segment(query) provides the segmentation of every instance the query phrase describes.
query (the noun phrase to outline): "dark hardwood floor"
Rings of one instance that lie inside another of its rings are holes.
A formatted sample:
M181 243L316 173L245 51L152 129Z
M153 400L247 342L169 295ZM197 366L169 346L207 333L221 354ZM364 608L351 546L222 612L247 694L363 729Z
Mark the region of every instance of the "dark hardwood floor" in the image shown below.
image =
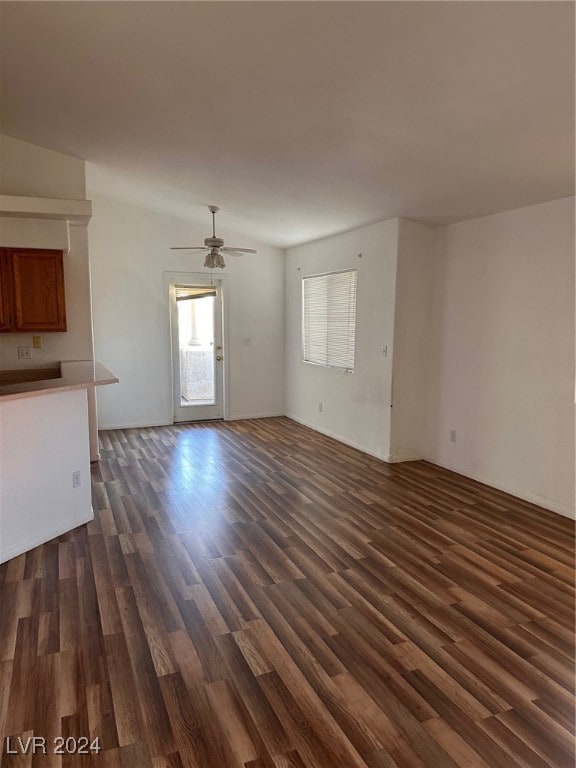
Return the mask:
M424 462L389 465L282 418L102 432L102 461L92 469L95 521L0 566L0 732L12 738L3 740L3 768L47 766L117 768L367 768L566 768L574 766L574 707L573 527L569 520ZM73 753L80 737L100 740L99 754L54 754L53 739L62 735ZM30 735L47 738L47 751L19 748Z

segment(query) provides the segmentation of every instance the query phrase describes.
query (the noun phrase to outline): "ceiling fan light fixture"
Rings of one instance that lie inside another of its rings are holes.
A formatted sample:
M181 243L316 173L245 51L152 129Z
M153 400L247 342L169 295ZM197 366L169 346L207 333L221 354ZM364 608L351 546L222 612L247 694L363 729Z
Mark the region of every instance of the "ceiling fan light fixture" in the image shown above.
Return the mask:
M203 267L211 269L219 268L224 269L226 265L222 251L238 256L244 253L256 253L255 249L231 248L224 248L224 239L216 237L215 230L215 215L219 209L218 207L211 205L208 207L212 217L212 236L204 239L204 246L181 246L171 247L172 250L188 250L201 251L208 250Z
M226 265L223 257L218 249L214 248L213 247L207 255L203 266L211 269L218 268L223 269Z

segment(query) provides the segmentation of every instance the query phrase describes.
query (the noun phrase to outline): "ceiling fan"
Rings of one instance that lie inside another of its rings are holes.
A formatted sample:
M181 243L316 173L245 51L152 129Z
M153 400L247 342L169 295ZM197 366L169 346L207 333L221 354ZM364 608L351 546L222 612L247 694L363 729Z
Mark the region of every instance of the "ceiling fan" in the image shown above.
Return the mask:
M238 256L247 253L258 253L253 249L249 249L233 247L224 247L224 240L215 236L215 215L220 209L213 205L209 205L208 208L212 215L212 224L213 228L212 237L209 237L204 240L204 246L189 247L185 246L171 247L171 250L194 250L207 252L204 267L213 268L223 268L226 266L223 255L224 253Z

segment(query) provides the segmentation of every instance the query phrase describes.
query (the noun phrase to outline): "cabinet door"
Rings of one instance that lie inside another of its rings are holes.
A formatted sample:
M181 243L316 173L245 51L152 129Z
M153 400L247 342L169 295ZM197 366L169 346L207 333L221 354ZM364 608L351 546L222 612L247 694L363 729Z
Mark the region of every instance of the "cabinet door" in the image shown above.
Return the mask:
M11 257L9 253L0 250L0 332L10 332L13 328L13 303L12 299L13 295L12 280Z
M14 331L66 331L65 296L64 286L63 255L62 251L48 250L13 250L12 255L12 274L14 290Z

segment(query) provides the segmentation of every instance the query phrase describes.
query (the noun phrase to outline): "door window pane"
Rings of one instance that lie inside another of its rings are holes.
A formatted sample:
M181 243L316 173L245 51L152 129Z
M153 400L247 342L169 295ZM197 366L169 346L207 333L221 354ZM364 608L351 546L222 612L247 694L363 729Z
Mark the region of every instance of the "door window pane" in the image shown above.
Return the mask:
M181 405L211 404L215 402L214 337L214 295L177 298L179 341Z

